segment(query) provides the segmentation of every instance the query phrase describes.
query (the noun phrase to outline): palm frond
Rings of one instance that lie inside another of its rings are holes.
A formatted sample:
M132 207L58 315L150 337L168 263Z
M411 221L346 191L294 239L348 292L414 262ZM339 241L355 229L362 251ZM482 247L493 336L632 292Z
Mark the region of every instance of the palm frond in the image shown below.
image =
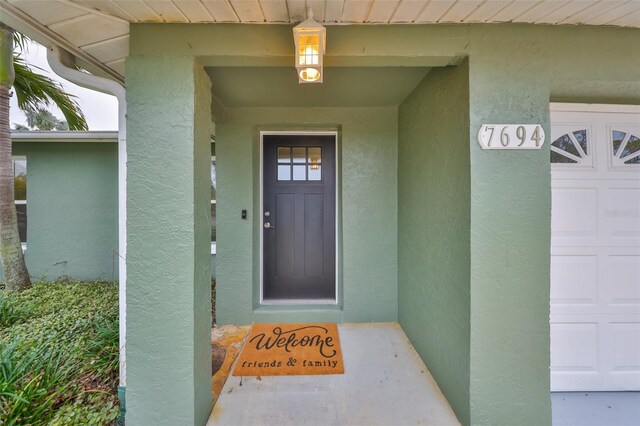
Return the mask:
M13 32L14 48L14 55L29 51L28 50L28 42L31 40L27 36L14 30Z
M15 80L13 86L19 108L26 111L34 111L41 107L50 105L53 102L62 112L68 125L70 130L88 130L86 120L77 102L72 98L76 97L65 92L60 84L45 76L36 73L26 64L22 58L14 56Z

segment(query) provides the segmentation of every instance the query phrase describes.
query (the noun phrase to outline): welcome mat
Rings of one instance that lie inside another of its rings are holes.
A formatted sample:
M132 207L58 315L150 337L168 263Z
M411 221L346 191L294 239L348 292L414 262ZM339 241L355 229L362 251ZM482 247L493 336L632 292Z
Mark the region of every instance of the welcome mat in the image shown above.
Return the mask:
M313 324L303 323L301 324L254 324L238 359L233 375L238 376L300 375L344 374L344 368L337 325L331 323Z

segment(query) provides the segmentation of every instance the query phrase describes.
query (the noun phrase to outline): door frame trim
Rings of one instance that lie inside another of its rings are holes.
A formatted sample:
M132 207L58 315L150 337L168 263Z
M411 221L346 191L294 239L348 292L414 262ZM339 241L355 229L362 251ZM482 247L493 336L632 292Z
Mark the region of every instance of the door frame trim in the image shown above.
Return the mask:
M335 148L335 256L335 299L275 299L265 300L263 295L264 287L263 279L264 271L264 253L263 229L261 225L259 228L259 289L260 293L259 302L260 305L318 305L339 306L339 258L340 254L339 249L339 203L338 197L339 193L340 175L339 170L338 131L334 130L328 131L315 131L293 130L291 131L260 131L259 162L259 223L262 224L262 217L264 209L263 202L264 177L263 173L264 161L264 142L263 137L266 135L288 135L311 136L316 135L333 136Z

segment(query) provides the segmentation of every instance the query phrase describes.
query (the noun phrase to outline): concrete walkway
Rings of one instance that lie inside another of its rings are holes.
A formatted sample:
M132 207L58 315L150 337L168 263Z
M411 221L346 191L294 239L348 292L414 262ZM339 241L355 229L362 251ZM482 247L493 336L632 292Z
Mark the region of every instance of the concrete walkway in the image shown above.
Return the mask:
M213 409L208 425L414 425L459 425L458 420L427 369L411 345L399 325L394 323L378 324L350 324L338 326L345 367L345 375L297 376L229 377Z
M553 426L640 426L640 392L553 392L551 396L553 411Z

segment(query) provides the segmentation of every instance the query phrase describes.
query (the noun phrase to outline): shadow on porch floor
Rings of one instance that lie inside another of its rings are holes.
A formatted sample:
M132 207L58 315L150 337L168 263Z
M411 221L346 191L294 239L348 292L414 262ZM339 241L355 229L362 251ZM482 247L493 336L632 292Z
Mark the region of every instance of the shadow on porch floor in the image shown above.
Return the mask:
M374 324L350 324L338 325L345 368L345 375L304 376L262 376L260 380L255 377L229 377L224 385L207 424L212 425L317 425L341 424L360 425L392 425L407 424L438 425L459 425L457 418L424 364L415 351L399 325L395 323L378 323Z

